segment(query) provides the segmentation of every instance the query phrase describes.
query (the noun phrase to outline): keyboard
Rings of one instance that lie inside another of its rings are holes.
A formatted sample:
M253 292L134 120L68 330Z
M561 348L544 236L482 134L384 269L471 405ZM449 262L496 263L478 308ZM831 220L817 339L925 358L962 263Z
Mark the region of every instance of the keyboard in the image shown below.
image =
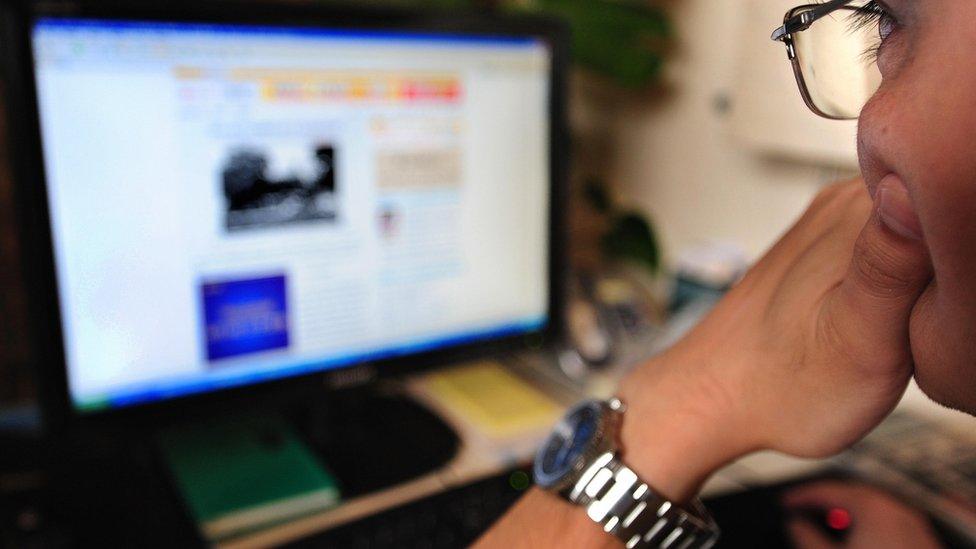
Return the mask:
M432 549L466 547L475 541L523 495L530 485L529 474L523 470L514 470L457 488L321 533L286 546L297 549L320 548L365 549L401 548Z
M952 429L939 422L907 412L898 412L891 416L869 436L836 460L841 467L875 483L883 485L920 505L970 543L976 546L976 432Z

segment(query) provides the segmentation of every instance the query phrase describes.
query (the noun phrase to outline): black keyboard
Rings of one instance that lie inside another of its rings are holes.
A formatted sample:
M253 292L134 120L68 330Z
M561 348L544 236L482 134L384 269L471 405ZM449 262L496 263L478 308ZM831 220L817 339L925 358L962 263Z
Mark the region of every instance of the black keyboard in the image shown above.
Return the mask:
M287 546L293 548L324 548L375 549L379 548L430 549L466 547L476 540L522 496L529 485L529 476L525 471L516 470L441 493L313 536Z
M842 466L860 476L882 485L923 507L937 519L955 529L968 543L967 547L976 547L976 434L970 429L953 428L943 422L906 412L897 412L890 417L871 434L838 459Z

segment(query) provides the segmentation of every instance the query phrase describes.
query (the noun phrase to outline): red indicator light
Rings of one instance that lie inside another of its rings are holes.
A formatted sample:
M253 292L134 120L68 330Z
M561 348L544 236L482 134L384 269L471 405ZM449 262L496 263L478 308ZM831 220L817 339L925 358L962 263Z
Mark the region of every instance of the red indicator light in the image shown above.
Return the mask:
M826 519L827 525L832 529L840 531L848 529L852 523L852 519L849 511L841 508L832 508L827 512Z

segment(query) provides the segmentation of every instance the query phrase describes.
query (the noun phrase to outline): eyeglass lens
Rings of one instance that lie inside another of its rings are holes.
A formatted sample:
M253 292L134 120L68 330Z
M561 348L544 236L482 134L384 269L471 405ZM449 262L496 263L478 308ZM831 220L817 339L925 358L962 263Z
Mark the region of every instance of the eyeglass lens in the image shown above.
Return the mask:
M793 34L796 59L810 102L823 114L833 118L846 119L858 118L861 110L880 85L881 75L877 68L876 54L880 41L877 25L863 25L852 8L840 9L817 21L809 29ZM798 13L811 8L800 8Z

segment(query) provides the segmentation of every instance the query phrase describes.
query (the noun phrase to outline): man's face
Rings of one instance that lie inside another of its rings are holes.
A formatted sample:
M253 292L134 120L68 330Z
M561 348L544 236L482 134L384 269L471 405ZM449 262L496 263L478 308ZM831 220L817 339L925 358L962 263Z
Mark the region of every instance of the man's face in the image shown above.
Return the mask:
M976 3L972 0L889 0L885 3L899 23L880 49L878 63L884 77L882 87L860 115L859 148L862 170L872 194L883 177L899 177L908 190L918 215L934 269L934 279L913 311L910 334L917 382L930 397L944 404L976 414L976 23Z

